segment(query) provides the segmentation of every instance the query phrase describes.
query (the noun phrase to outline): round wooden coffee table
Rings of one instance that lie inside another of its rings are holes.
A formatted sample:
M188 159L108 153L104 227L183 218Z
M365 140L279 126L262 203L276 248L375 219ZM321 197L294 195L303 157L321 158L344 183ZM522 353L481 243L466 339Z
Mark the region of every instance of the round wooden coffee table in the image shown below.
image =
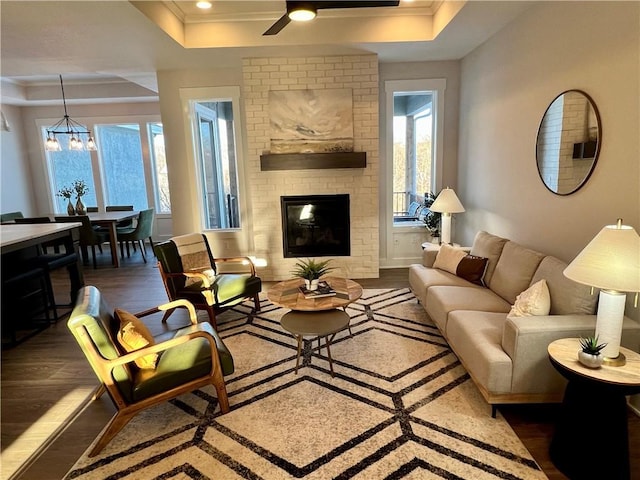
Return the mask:
M356 282L352 280L340 277L334 277L328 276L321 279L327 282L336 292L335 296L308 299L307 300L297 287L304 285L304 280L300 278L293 279L280 282L271 287L266 294L270 302L279 306L293 310L314 312L339 308L343 308L361 297L363 291L361 286Z

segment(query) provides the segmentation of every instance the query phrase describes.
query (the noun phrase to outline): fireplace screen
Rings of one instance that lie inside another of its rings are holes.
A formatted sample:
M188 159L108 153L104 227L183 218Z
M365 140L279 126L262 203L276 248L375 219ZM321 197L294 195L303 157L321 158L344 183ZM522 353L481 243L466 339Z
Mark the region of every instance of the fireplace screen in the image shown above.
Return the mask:
M284 258L301 257L342 256L350 256L350 206L348 193L338 195L282 196L281 200Z

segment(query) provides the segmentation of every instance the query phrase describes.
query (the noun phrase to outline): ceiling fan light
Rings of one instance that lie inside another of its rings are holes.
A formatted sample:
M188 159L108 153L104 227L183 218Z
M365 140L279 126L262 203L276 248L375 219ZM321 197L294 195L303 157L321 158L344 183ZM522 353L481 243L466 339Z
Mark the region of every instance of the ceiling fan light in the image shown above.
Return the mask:
M294 21L309 21L316 17L317 10L311 6L300 6L291 9L288 13L289 18Z

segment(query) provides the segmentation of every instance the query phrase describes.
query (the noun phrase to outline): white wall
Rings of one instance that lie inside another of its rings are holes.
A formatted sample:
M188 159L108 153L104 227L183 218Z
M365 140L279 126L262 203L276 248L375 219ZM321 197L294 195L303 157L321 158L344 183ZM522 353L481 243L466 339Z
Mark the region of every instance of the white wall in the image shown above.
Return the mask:
M458 193L468 212L457 216L464 243L470 243L478 230L486 230L570 261L604 225L614 223L619 216L640 232L639 104L640 2L540 2L462 60ZM592 97L600 111L602 122L602 150L594 172L584 187L572 195L558 196L548 191L540 180L536 169L535 148L537 129L546 108L556 95L567 89L582 89Z
M15 106L3 105L0 108L10 127L10 131L0 131L0 138L1 151L0 156L0 177L1 181L0 198L0 213L20 211L26 216L35 214L35 204L34 189L31 180L31 174L27 158L22 120L21 109Z

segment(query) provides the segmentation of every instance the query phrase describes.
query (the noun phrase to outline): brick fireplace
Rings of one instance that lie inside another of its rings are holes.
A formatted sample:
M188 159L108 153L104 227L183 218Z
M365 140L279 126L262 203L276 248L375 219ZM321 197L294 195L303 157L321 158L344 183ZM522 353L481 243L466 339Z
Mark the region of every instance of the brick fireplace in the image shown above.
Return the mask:
M336 274L354 278L377 278L379 266L379 200L378 101L378 60L376 55L353 56L287 57L249 58L243 60L243 98L245 107L248 144L247 172L250 206L256 255L267 259L268 266L260 269L260 276L265 280L280 280L288 278L297 259L284 257L280 196L350 194L350 256L335 256L332 265L337 267ZM260 155L269 152L268 94L270 90L303 89L323 89L350 88L353 94L354 151L366 152L366 168L334 168L307 170L291 170L261 171Z

